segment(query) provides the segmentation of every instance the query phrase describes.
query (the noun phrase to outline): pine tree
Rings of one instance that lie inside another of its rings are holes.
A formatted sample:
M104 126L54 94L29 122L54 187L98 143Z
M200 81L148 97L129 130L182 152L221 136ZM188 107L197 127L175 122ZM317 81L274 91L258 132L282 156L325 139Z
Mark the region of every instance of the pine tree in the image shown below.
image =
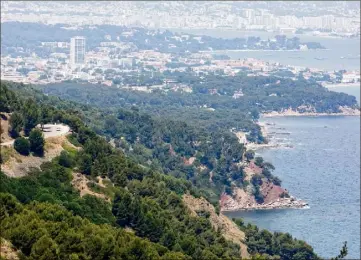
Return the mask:
M35 154L33 155L43 156L44 154L44 150L45 140L41 131L42 130L36 129L32 129L29 136L30 146L30 150Z

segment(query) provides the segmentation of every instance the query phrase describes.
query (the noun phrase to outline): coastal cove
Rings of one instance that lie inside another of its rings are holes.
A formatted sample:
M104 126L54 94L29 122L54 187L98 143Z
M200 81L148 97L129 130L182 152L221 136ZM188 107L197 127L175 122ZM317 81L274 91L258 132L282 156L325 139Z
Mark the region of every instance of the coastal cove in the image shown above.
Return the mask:
M263 149L256 151L276 167L274 174L282 179L282 186L288 189L292 195L307 202L310 209L286 209L225 212L230 218L244 218L244 220L269 230L287 232L299 239L305 239L313 246L318 254L323 257L330 257L337 254L339 245L344 241L348 241L350 258L358 258L360 254L359 244L360 238L360 196L359 192L360 178L360 127L360 116L346 116L322 116L320 117L287 117L265 118L261 120L263 124L275 124L268 127L267 131L277 133L270 137L272 143L282 144L278 149ZM290 135L282 135L287 131Z

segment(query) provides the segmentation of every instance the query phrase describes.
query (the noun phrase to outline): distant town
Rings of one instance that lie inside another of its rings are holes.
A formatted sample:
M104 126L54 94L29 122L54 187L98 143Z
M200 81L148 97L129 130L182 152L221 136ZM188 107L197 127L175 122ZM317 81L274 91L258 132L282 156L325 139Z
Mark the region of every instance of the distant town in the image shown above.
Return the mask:
M360 8L355 6L357 2L350 1L338 2L315 2L311 5L318 8L311 8L307 2L294 2L290 4L283 4L268 2L240 2L236 1L216 2L197 2L190 4L185 4L180 1L162 2L161 3L130 1L89 3L91 2L41 2L1 1L1 12L2 22L9 22L13 21L52 24L69 24L74 26L91 25L101 25L106 24L111 25L132 26L152 28L212 29L261 30L282 33L289 33L310 34L322 36L347 37L360 37ZM71 14L67 11L71 9Z
M302 10L306 3L278 4L276 9L271 2L264 3L238 2L201 2L184 4L180 2L159 2L156 7L150 2L90 2L21 2L1 1L2 29L1 58L1 79L31 84L47 84L68 81L79 81L148 91L150 86L162 85L165 77L160 77L168 72L185 71L201 75L210 73L232 75L243 73L249 76L257 75L283 77L294 79L302 78L325 84L360 84L360 70L329 70L283 64L257 59L233 59L226 54L227 51L304 51L326 49L318 42L302 42L296 35L305 33L324 36L358 37L360 33L360 8L352 8L353 3L339 2L322 5L312 9L317 11ZM214 29L259 30L276 32L277 35L263 38L256 36L245 37L221 38L166 30L166 28ZM339 59L360 59L359 55L350 55Z
M40 57L34 52L26 57L1 56L1 79L29 84L45 84L78 80L96 84L113 85L141 91L149 91L149 86L154 85L161 86L166 83L150 79L156 79L158 74L166 72L183 71L189 70L198 75L213 73L223 73L227 75L234 75L238 73L245 73L249 76L272 76L290 78L295 80L300 77L307 79L312 79L322 84L355 83L360 83L360 71L327 71L320 69L286 65L249 58L245 59L232 60L229 56L213 51L207 51L189 54L184 56L170 53L164 53L153 50L140 50L134 51L132 45L112 41L106 34L105 41L91 51L87 51L87 42L85 37L77 36L72 38L67 42L41 42L41 48L57 50L49 53L49 57ZM149 74L150 82L143 86L141 78ZM122 56L114 55L122 49ZM133 81L126 80L131 74ZM183 86L184 90L191 92L187 87Z

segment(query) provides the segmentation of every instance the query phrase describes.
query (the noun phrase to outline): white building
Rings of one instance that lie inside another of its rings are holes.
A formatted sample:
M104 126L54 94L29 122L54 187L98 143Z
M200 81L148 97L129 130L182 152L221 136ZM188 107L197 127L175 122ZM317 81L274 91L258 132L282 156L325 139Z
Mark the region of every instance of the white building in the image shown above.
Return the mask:
M76 68L82 66L80 65L85 64L85 52L86 42L85 37L77 36L72 38L71 37L70 48L70 64L72 68Z
M342 79L341 81L342 83L346 83L359 82L360 80L360 73L354 72L347 72L342 75Z

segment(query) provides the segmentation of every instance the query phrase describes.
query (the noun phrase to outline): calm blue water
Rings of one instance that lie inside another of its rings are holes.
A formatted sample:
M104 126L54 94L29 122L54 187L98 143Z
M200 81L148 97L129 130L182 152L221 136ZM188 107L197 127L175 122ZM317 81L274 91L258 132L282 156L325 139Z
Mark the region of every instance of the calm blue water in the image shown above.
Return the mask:
M283 182L282 186L288 189L294 196L305 200L311 205L309 209L295 209L226 213L230 217L240 217L263 228L273 231L288 232L297 238L307 241L321 257L329 258L337 255L344 241L348 241L349 254L347 258L360 259L360 117L290 117L286 118L269 118L262 121L275 123L277 127L285 128L286 130L269 129L272 131L291 132L290 136L278 135L273 141L288 143L294 145L293 149L265 149L259 153L276 167L274 174L280 177ZM232 58L255 58L277 62L286 65L304 66L315 68L333 70L360 70L360 39L339 39L300 35L287 35L290 37L297 36L303 41L318 41L330 50L319 50L303 52L225 52ZM188 33L226 38L259 36L263 39L273 37L276 33L260 32L248 32L224 30L176 30ZM336 87L329 90L355 95L360 104L360 87ZM342 56L354 59L341 59ZM314 58L326 58L321 61Z
M288 189L295 196L305 200L311 205L309 209L295 209L228 213L228 217L240 217L263 228L274 231L290 232L295 238L306 240L321 257L332 257L338 254L343 242L348 240L349 252L348 258L360 259L360 117L294 117L292 118L270 118L262 121L275 123L277 127L285 128L285 130L270 129L269 131L292 132L287 136L277 136L284 138L276 141L293 144L294 148L267 149L259 152L262 156L276 167L274 174L280 177L283 182L282 186Z
M253 58L274 62L279 62L284 65L290 65L331 70L339 70L343 69L350 70L360 69L360 38L347 39L345 38L330 38L308 35L296 35L287 35L287 37L299 37L303 42L312 41L319 42L329 50L297 51L288 51L276 52L270 51L222 52L234 59ZM172 29L173 31L197 34L200 35L207 35L215 37L228 38L258 36L265 40L269 38L274 37L277 33L255 31L257 32L248 31L212 29L207 30L177 29ZM314 58L323 58L323 60L318 60ZM343 59L340 57L346 57Z

